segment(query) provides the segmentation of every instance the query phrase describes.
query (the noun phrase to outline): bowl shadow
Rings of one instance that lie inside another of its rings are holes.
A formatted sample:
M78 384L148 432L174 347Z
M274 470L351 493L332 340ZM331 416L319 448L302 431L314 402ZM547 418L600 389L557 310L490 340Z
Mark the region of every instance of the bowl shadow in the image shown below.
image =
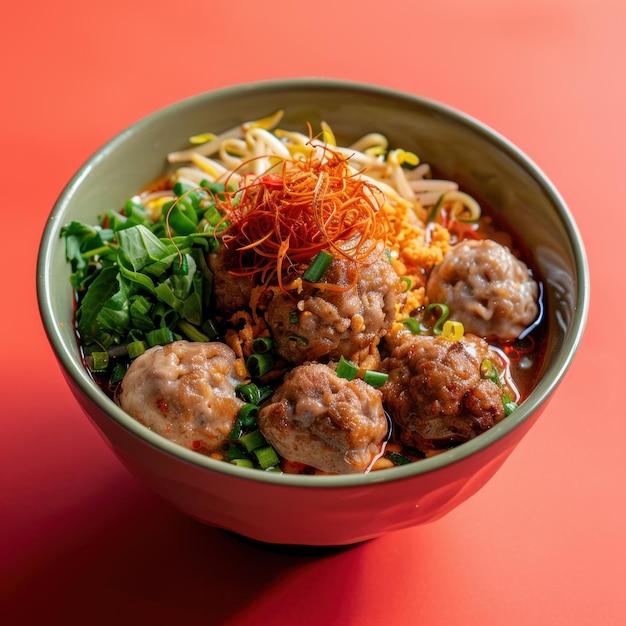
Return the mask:
M73 513L69 523L55 529L21 561L9 579L0 583L0 621L5 624L58 623L120 624L155 623L181 623L185 620L202 618L202 623L225 624L267 591L278 578L288 576L290 572L313 561L357 549L358 545L342 547L295 546L266 544L208 526L189 518L138 485L130 490L123 484L118 491L123 497L108 508L114 484L107 487L106 493L96 492Z

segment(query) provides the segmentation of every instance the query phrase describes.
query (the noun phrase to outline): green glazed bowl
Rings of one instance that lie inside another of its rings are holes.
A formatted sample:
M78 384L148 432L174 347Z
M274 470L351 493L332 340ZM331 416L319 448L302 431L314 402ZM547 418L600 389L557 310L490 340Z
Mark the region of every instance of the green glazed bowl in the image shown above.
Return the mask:
M128 471L174 506L199 521L257 540L274 544L341 545L354 543L441 518L480 489L495 473L545 409L573 360L582 336L588 312L589 276L583 244L569 210L549 180L527 156L496 132L468 116L436 102L376 86L325 79L290 79L238 85L202 94L161 109L127 128L96 152L68 183L52 210L41 240L37 271L38 302L43 325L64 376L79 405ZM73 298L60 230L71 219L94 223L103 211L118 206L166 168L166 153L186 148L188 137L208 130L221 131L247 120L261 118L281 108L286 112L280 126L301 129L308 123L328 122L342 144L373 130L386 134L392 144L408 149L499 211L526 243L544 279L549 340L541 381L520 408L489 431L452 450L412 464L361 475L333 476L283 475L240 467L208 458L167 441L129 417L97 387L82 364L73 329Z

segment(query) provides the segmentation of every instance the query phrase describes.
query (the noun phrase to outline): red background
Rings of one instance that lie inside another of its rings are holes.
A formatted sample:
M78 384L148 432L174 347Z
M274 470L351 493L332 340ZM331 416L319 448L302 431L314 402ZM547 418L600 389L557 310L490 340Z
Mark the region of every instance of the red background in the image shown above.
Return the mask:
M117 624L163 623L348 625L413 624L574 625L626 623L625 427L622 372L626 208L620 191L624 176L626 89L626 4L618 0L528 0L516 3L493 0L387 1L382 3L206 0L86 2L59 0L47 3L18 2L3 10L0 116L0 156L5 183L2 195L2 255L0 463L0 621L4 624L56 623ZM592 307L586 335L576 360L545 414L496 476L482 491L442 520L339 551L304 554L268 550L185 518L142 487L124 470L81 413L65 385L42 330L35 299L35 261L40 236L49 211L65 183L88 156L114 134L154 109L202 91L244 81L297 76L324 76L372 82L439 100L479 118L521 147L552 179L571 208L587 247L592 277Z

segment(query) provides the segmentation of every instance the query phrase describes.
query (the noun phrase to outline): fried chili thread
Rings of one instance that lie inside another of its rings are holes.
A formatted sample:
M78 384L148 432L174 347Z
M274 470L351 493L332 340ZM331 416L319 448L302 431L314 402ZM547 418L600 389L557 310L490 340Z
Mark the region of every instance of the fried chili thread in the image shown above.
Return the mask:
M327 250L338 256L363 264L373 262L372 254L378 242L386 240L388 229L384 195L380 189L351 170L347 160L327 146L322 155L313 152L307 159L280 159L272 169L281 173L247 174L236 191L226 192L222 198L215 198L227 226L219 235L225 246L238 250L239 266L231 270L234 275L252 277L264 285L277 284L285 292L287 283L300 276L319 251Z

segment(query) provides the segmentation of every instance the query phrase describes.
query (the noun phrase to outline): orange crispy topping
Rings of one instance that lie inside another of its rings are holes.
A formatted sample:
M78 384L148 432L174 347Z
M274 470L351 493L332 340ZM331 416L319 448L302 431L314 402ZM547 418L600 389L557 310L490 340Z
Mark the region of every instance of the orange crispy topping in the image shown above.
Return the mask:
M278 284L281 289L285 289L284 284L300 275L319 251L326 250L359 263L372 262L370 256L377 242L386 239L388 228L384 195L376 186L353 172L345 158L327 147L322 157L313 153L306 159L280 159L278 166L280 173L267 173L260 176L247 173L236 191L228 192L218 200L218 207L223 213L227 227L221 234L224 244L239 251L239 267L233 270L234 275L256 277L263 284Z

